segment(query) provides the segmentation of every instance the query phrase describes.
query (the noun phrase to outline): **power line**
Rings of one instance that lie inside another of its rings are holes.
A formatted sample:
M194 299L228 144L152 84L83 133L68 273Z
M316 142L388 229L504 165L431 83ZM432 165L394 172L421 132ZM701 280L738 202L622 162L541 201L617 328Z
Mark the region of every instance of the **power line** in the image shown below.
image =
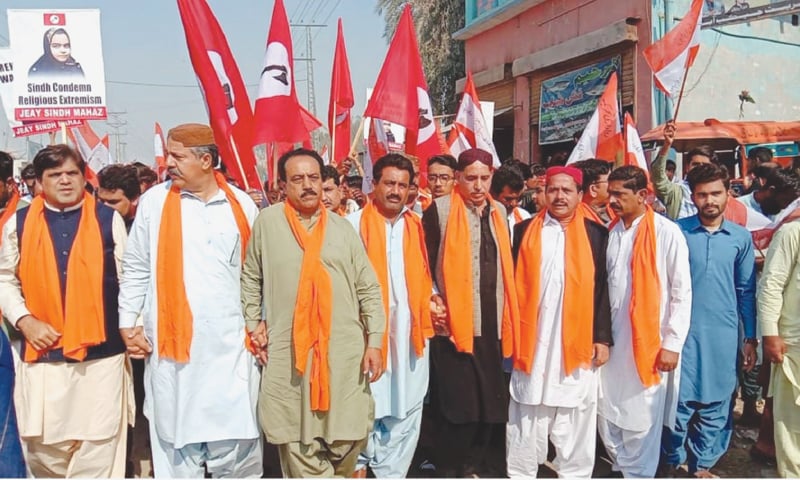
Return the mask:
M337 0L336 4L334 4L334 6L330 11L322 23L326 25L328 21L341 3L341 0ZM319 30L315 35L313 39L313 41L315 41L317 37L318 37L322 30Z
M170 88L198 88L198 84L167 84L163 83L141 82L128 81L106 80L106 83L122 85L137 86L153 87ZM260 85L257 83L255 84L246 84L245 87L257 87Z
M317 8L311 16L311 20L312 22L316 21L317 16L320 11L325 4L330 0L321 0Z

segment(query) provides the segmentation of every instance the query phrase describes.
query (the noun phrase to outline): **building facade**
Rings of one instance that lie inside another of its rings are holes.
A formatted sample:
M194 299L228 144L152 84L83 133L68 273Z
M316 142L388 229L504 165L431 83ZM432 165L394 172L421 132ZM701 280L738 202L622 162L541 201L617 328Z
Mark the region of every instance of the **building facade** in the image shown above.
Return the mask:
M651 0L466 0L466 27L453 35L454 39L465 41L466 68L472 72L481 101L495 101L495 145L501 158L515 157L525 161L542 162L552 155L571 150L575 136L582 132L611 73L617 71L623 108L633 114L642 129L649 129L652 124L652 79L636 73L648 69L640 53L650 43Z

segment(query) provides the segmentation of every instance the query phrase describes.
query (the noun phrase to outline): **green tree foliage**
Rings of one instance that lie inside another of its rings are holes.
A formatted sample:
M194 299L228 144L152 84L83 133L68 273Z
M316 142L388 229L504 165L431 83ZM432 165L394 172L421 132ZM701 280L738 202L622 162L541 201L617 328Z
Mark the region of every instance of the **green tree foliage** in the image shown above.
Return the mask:
M465 0L410 0L419 46L432 104L436 115L456 113L459 99L455 87L455 81L465 75L464 44L451 38L452 33L464 27L465 21ZM378 0L376 10L385 20L384 36L389 42L393 35L406 0Z

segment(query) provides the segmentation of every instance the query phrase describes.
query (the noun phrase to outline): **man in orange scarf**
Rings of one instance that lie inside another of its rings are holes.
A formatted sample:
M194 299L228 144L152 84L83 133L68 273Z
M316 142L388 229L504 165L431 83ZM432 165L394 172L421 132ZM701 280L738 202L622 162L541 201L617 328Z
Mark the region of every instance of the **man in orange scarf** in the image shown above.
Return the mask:
M262 474L260 436L256 416L256 396L258 385L258 371L255 359L245 348L246 332L240 301L240 279L244 253L258 209L248 194L230 185L216 168L220 161L212 130L203 124L184 124L169 130L166 144L166 167L171 181L155 185L141 197L125 255L120 297L120 332L133 358L145 358L145 414L149 421L153 468L155 477L203 477L205 470L215 476L258 477ZM137 318L141 312L144 325L138 327Z
M283 474L288 477L348 477L353 474L359 456L373 427L373 404L369 384L379 379L382 373L384 336L386 321L380 286L361 241L349 222L324 208L321 198L323 160L312 150L299 149L284 154L278 161L278 174L286 186L287 202L264 208L255 223L242 277L242 303L248 326L261 350L259 356L266 363L262 376L259 406L259 419L268 441L278 446Z
M652 478L657 471L662 427L674 424L679 380L678 358L689 328L692 297L688 250L685 239L678 225L653 211L647 204L647 177L645 171L635 166L625 166L612 171L608 178L611 208L618 218L610 227L607 255L609 294L611 305L613 345L608 364L601 370L598 409L598 425L599 433L613 462L613 469L627 477Z
M414 168L410 160L399 154L389 154L379 159L373 166L373 198L365 208L347 217L359 233L378 277L383 293L384 308L388 316L387 332L384 340L385 374L371 387L375 404L375 426L368 439L368 446L359 460L360 472L366 473L367 464L378 478L405 478L414 454L420 432L423 402L428 386L428 340L434 334L430 316L442 314L431 310L432 284L421 222L418 216L405 205L410 187L415 177Z
M86 165L77 152L65 145L53 145L38 152L32 163L43 190L27 207L15 212L11 210L3 228L0 249L0 307L9 321L24 337L16 387L19 428L30 469L35 477L117 477L125 474L126 429L133 409L130 378L126 371L125 346L118 334L117 307L119 260L125 247L126 235L123 219L114 210L96 202L84 189Z
M612 168L613 163L600 159L588 159L573 163L571 166L581 170L583 177L583 186L582 184L583 196L582 201L594 214L591 218L607 226L613 220L608 209L609 198L608 187L608 176Z
M493 175L490 190L492 197L506 208L508 214L507 219L513 243L513 230L514 226L530 218L531 214L519 206L522 191L524 187L524 182L522 177L511 167L504 166L498 169Z
M507 386L503 372L503 358L512 354L512 328L519 320L506 209L488 195L493 172L491 153L477 149L469 149L459 155L456 177L456 188L451 195L439 197L425 212L422 219L431 269L436 286L442 297L436 297L437 302L447 304L447 318L434 323L437 335L431 342L431 406L440 419L435 464L438 472L443 475L466 476L472 474L500 476L503 471L485 472L482 467L493 428L507 421Z
M521 321L514 333L515 354L510 386L511 398L507 431L507 461L509 477L536 476L539 465L547 459L548 438L553 444L557 453L553 463L560 477L587 478L591 476L595 458L597 387L595 370L607 361L611 330L606 275L606 259L607 231L603 226L586 217L580 207L583 180L581 171L573 167L552 167L547 170L545 192L547 209L517 226L515 231L516 285L520 303Z
M343 195L340 183L340 177L336 168L331 165L326 165L322 171L322 201L324 206L330 211L340 216L344 216L346 208L342 201Z

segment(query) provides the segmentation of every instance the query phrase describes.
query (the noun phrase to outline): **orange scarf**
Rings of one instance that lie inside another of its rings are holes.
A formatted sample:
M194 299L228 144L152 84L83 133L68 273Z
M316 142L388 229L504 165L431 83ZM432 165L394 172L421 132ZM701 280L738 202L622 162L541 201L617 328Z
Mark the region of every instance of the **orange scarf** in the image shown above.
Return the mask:
M172 184L164 204L159 233L156 266L156 284L158 304L158 350L160 358L167 358L179 363L187 363L190 359L190 352L193 333L193 315L187 298L184 284L183 245L183 238L180 188ZM241 254L243 262L250 235L250 225L238 200L223 176L219 172L215 172L215 179L219 188L224 192L233 212L240 235ZM249 335L245 335L245 344L249 339Z
M96 200L89 194L84 192L82 210L75 238L68 259L64 302L61 298L61 282L50 230L45 218L45 201L42 195L35 197L30 204L21 241L21 253L19 267L19 275L27 307L35 318L48 324L62 335L50 349L63 348L64 358L81 361L86 357L88 348L106 342L103 284L104 257L101 230L96 214ZM37 350L27 341L24 362L35 362L44 352Z
M428 193L421 191L420 191L418 195L418 196L422 210L425 211L432 204L433 200L432 195L431 197Z
M455 189L451 196L451 208L448 218L443 244L443 262L442 273L447 300L448 317L451 339L459 352L472 353L474 337L473 322L473 288L471 243L467 209L463 197ZM513 335L520 320L520 313L517 301L517 291L514 287L514 273L507 219L500 213L494 200L489 198L491 210L491 219L495 232L504 285L503 314L501 321L501 336L504 357L511 356L514 350Z
M655 212L648 206L644 217L640 223L635 236L631 261L632 284L629 311L632 329L632 341L634 357L638 373L644 387L648 388L660 382L660 376L655 367L656 358L661 347L660 326L660 310L661 290L656 258ZM619 220L617 219L609 226L611 230Z
M418 358L422 356L426 339L434 335L430 312L430 301L432 289L432 281L420 218L408 209L403 215L405 228L403 234L403 256L409 305L411 313L411 341ZM360 225L360 234L365 245L368 256L380 282L387 325L383 340L384 366L387 361L389 326L389 274L387 260L385 217L379 213L371 201L364 209Z
M514 222L515 225L521 223L523 220L522 215L519 213L518 208L514 208L513 212Z
M585 216L599 224L605 226L604 220L601 218L591 206L584 202L579 203L579 209L581 209ZM610 206L610 204L606 206L606 211L609 218L612 222L617 219L617 215Z
M565 229L565 281L562 310L562 350L565 375L571 375L576 368L589 368L593 354L593 332L595 275L594 260L585 223L585 209L577 208L574 217ZM523 236L516 269L516 287L520 303L521 323L517 340L519 351L514 360L514 368L530 373L534 360L538 334L538 324L540 301L542 252L541 239L546 211L542 211L535 217Z
M301 267L294 313L293 332L293 343L295 359L295 367L301 376L305 375L308 351L313 349L310 384L311 392L310 402L312 411L328 411L330 407L330 375L328 357L328 351L333 309L332 303L333 295L331 278L321 259L321 252L325 236L328 213L326 208L320 204L320 217L313 229L309 232L299 219L297 210L288 202L284 202L284 212L292 232L298 244L304 253Z
M11 216L15 214L20 200L20 196L17 190L14 188L12 195L9 200L4 211L0 217L0 232ZM0 244L2 244L2 235L0 235Z

